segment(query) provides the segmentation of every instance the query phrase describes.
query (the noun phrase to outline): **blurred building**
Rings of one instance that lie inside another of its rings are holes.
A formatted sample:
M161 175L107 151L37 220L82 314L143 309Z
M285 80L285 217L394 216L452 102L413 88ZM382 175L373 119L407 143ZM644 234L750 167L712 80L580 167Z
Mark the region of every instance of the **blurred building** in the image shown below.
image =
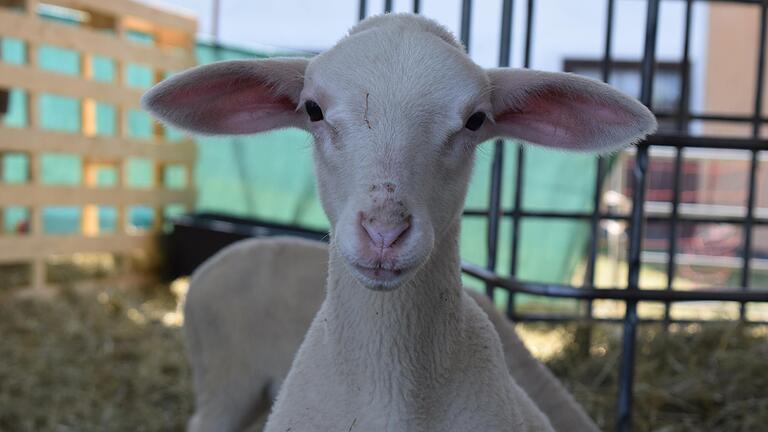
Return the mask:
M684 64L685 2L662 2L659 25L658 56L654 79L653 108L659 116L659 134L685 134L713 137L752 137L758 67L760 12L760 5L715 2L693 6L687 60ZM679 212L681 216L738 218L746 216L752 152L741 150L688 148L684 150L680 176ZM738 286L742 265L743 233L740 224L680 222L677 227L678 276L703 285ZM646 196L646 215L660 217L668 216L672 210L676 164L674 148L653 147L651 155ZM614 44L609 82L637 98L640 92L640 54L632 47L635 37L621 29L618 40ZM628 215L634 187L630 173L634 165L633 155L629 152L620 158L609 179L609 187L603 199L606 211ZM671 228L667 221L647 223L644 245L643 262L662 271L667 263ZM759 226L753 229L752 286L765 286L768 280L768 230ZM605 239L603 251L609 254L618 265L625 260L626 242L626 224L611 221L605 224L614 226L603 233L614 240ZM600 78L603 65L601 56L578 56L563 54L563 70ZM755 216L768 216L768 175L764 169L765 155L760 152L755 193ZM631 27L641 27L644 20L643 13L638 13ZM618 11L617 21L631 22ZM762 114L766 112L766 96L763 92ZM761 127L761 138L765 138L766 128Z

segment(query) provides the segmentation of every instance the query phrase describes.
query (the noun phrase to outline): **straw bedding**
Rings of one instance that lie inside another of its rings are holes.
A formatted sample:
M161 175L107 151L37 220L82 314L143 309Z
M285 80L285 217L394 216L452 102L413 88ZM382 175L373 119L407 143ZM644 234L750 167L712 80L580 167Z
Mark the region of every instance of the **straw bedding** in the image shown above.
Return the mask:
M143 296L106 291L100 293L80 294L70 289L56 295L4 295L0 300L0 431L79 431L163 431L182 430L192 405L190 381L179 328L163 324L163 315L174 311L171 299L154 299L148 302Z
M749 431L764 430L768 422L768 330L765 326L714 323L703 325L671 325L668 330L660 324L640 326L636 356L636 378L634 386L635 413L633 417L635 431ZM564 348L550 357L546 362L604 429L613 430L615 425L618 373L620 357L621 325L601 324L591 327L592 338L589 351L567 342L576 340L580 332L574 325L557 327L536 325L537 331L549 333L556 332L565 340Z
M82 292L66 289L53 295L20 295L7 292L0 297L0 431L181 431L192 408L190 378L184 357L175 297L165 289L137 292L110 290ZM762 430L768 422L768 346L765 326L713 325L672 326L667 334L662 326L642 326L638 338L635 431L735 431ZM571 325L524 325L524 336L532 347L548 344L562 348L546 353L546 362L604 428L613 430L620 335L620 325L593 325L589 349L571 342L585 339L588 332Z

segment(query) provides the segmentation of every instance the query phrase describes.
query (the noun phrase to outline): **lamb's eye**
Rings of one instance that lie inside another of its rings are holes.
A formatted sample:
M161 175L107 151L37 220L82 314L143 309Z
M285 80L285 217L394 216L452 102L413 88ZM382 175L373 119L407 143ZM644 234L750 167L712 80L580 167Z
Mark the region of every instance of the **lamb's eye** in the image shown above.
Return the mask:
M305 102L305 108L308 114L310 121L315 122L322 120L324 118L322 110L318 104L313 101L309 100Z
M464 126L471 131L477 131L483 124L486 118L486 114L483 112L476 112L469 117Z

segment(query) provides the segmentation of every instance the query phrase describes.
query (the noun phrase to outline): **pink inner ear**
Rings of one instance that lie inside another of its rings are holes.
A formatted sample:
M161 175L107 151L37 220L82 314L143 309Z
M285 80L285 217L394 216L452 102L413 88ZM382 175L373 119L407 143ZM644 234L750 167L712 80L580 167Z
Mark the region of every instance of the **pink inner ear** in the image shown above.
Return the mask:
M277 120L286 113L292 113L295 109L295 104L289 97L275 95L270 87L254 81L247 83L239 81L236 89L229 83L220 84L215 86L209 99L209 108L200 112L201 117L199 121L203 124L209 124L213 129L224 130L228 133L255 133L274 127Z
M289 116L295 114L295 103L288 97L275 93L273 86L254 77L240 74L222 74L211 78L199 77L177 86L170 85L156 96L153 107L163 117L179 127L195 132L222 134L244 134L260 132L285 125Z
M618 104L612 105L578 93L559 88L549 87L528 95L518 104L496 116L496 123L504 135L515 137L534 143L548 146L575 150L593 148L595 142L604 139L601 133L611 127L625 128L632 123L632 117Z

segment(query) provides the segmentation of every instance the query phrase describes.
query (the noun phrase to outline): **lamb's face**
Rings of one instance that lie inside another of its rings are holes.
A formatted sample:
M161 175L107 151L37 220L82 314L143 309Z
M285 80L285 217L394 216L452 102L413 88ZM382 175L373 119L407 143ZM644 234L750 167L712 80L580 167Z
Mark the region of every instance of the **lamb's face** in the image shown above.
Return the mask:
M332 240L354 275L367 287L378 290L394 290L408 279L427 259L436 243L457 220L462 209L476 145L481 141L492 113L487 75L462 52L436 37L409 37L385 32L369 31L354 35L309 63L300 100L307 113L310 131L315 137L315 157L321 200L332 224ZM345 64L355 64L352 68L341 68Z
M295 58L229 61L196 67L159 83L143 97L143 106L165 122L197 134L249 134L287 127L303 128L316 136L315 159L321 200L332 224L333 243L356 276L370 289L395 289L410 278L459 219L477 144L493 137L508 137L565 150L610 152L631 144L656 129L655 118L644 106L604 84L567 74L515 69L482 70L471 61L447 32L427 19L404 13L367 19L333 49L311 60Z

